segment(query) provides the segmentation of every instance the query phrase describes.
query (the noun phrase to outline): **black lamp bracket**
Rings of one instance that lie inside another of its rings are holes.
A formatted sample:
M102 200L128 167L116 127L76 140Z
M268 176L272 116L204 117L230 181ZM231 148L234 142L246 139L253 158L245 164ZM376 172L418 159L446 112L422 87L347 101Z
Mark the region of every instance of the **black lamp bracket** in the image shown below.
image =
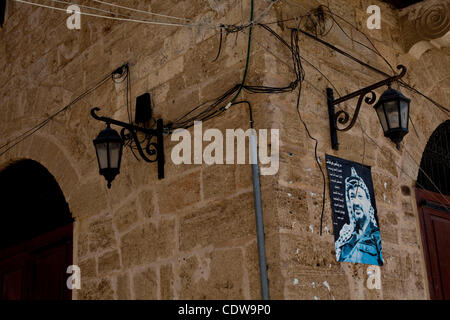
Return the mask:
M370 105L376 102L376 95L374 90L385 85L390 86L392 82L394 82L402 78L406 74L407 68L402 65L398 65L397 69L402 71L397 75L393 76L381 81L340 98L334 100L333 89L327 87L327 95L329 116L330 126L331 142L333 150L338 150L337 131L348 131L353 127L357 120L362 103L364 98L364 102ZM357 105L351 120L348 112L341 110L335 113L335 106L356 97L358 97ZM350 123L346 126L339 129L338 124L346 125L350 120Z
M112 124L121 127L121 136L124 141L127 141L133 139L139 154L143 160L150 163L154 162L158 162L158 179L164 179L164 155L163 132L164 134L163 120L159 119L156 121L157 125L156 129L145 128L106 117L97 115L96 112L100 111L100 108L96 107L91 110L91 116L95 119L104 122L108 125ZM156 137L156 142L150 142L143 148L137 136L137 132L141 132L149 136L151 141L152 137ZM127 130L130 134L125 134Z

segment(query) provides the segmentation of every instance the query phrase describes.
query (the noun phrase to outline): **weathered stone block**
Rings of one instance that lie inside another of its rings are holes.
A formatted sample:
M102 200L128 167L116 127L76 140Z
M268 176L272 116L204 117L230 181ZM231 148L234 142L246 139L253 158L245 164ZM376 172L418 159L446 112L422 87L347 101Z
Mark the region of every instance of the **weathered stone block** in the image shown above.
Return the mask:
M393 150L386 147L383 147L378 154L377 159L377 163L378 167L382 168L390 173L393 177L397 178L398 176L398 169L397 167L399 162L398 159L399 158L397 154Z
M120 245L122 257L122 262L124 267L128 267L140 265L146 262L153 262L160 258L164 258L173 255L175 248L175 220L161 220L158 227L153 223L148 223L138 226L126 234L121 237Z
M98 271L100 275L104 275L106 273L116 270L120 269L120 259L119 254L117 250L103 254L101 257L98 258Z
M258 250L256 240L249 245L245 247L244 254L244 266L247 272L246 273L248 278L250 299L261 299L261 284L259 274Z
M142 299L148 300L157 299L157 284L158 282L156 273L153 268L148 268L143 271L136 273L133 277L134 290L134 294L135 298L139 300L144 300Z
M234 249L221 250L212 252L206 261L206 265L202 266L203 262L194 257L190 258L184 263L180 265L180 270L179 274L181 282L181 299L243 299L243 280L242 276L243 270L243 257L242 250L238 248ZM228 263L233 260L232 264Z
M398 196L399 192L397 181L393 179L387 175L376 172L372 172L372 176L374 188L375 196L377 203L377 207L378 209L378 204L382 205L391 206L395 206L400 200Z
M97 177L96 179L90 182L81 185L73 191L70 197L70 201L69 203L71 211L74 217L92 216L100 213L106 206L106 199L104 191L101 184L101 180Z
M286 280L286 299L317 300L346 300L350 299L350 295L349 284L346 275L326 274L320 274L318 275L297 273Z
M137 223L139 219L135 202L130 202L132 203L127 203L123 206L117 210L113 217L113 222L119 233L123 232L127 230L133 225Z
M289 270L302 268L303 270L307 270L317 272L327 271L336 273L340 271L340 263L336 262L335 249L333 239L324 239L317 235L310 234L304 235L285 233L280 234L281 252L281 259L282 263L286 263ZM309 245L313 243L315 245Z
M203 247L212 244L216 246L224 246L241 241L255 235L255 220L253 210L253 198L251 193L246 193L230 199L220 201L187 215L180 220L180 250L185 251L191 250L197 246Z
M81 277L82 281L86 278L93 278L97 276L97 268L96 259L94 258L89 258L79 263L79 265L81 273Z
M79 258L83 258L87 253L88 255L89 249L88 234L86 233L80 233L78 237L78 256Z
M145 217L150 218L154 215L155 208L154 197L154 192L152 191L142 191L138 196L140 203L142 211Z
M308 205L306 192L302 190L291 188L279 188L276 192L277 206L278 210L279 222L279 227L287 229L298 230L306 231L310 222L309 217Z
M412 227L414 228L402 228L398 231L400 231L400 236L401 240L404 244L411 245L418 245L419 243L418 235L417 232L416 228Z
M238 165L219 164L217 165L203 166L202 171L203 193L203 197L207 200L211 198L222 197L235 193L236 189L235 188L236 183L235 182L235 172Z
M167 264L169 265L164 265L160 267L160 298L164 300L169 300L174 299L174 277L173 268L171 264Z
M114 230L112 224L112 220L109 218L102 217L97 220L93 221L89 226L89 232L88 236L89 244L89 251L94 252L101 251L114 248L116 245L115 235Z
M128 274L129 273L124 273L117 276L117 298L120 300L127 300L131 299L130 284L130 278Z
M174 181L164 184L157 192L159 209L161 214L168 213L172 213L193 203L200 201L200 171L196 171ZM176 199L176 201L172 200Z
M106 278L102 279L82 282L82 289L78 292L78 299L83 300L110 300L114 299L114 291L110 279Z

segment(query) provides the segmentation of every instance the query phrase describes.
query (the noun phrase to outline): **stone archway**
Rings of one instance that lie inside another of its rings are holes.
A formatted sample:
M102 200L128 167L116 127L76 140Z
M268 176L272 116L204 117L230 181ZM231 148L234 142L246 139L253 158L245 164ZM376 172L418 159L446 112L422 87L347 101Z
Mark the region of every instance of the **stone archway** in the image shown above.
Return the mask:
M417 187L437 193L442 193L445 195L450 196L450 120L448 120L437 127L429 139L425 149L421 160L420 169L418 173L417 183Z
M448 249L450 246L450 183L450 120L447 120L436 129L431 136L424 151L417 180L416 197L418 209L424 253L431 299L445 299L450 300L450 252Z
M73 219L64 196L57 182L47 169L37 162L32 160L22 160L13 163L0 172L0 197L2 222L0 228L0 299L70 299L72 294L66 287L67 267L72 264L72 255Z

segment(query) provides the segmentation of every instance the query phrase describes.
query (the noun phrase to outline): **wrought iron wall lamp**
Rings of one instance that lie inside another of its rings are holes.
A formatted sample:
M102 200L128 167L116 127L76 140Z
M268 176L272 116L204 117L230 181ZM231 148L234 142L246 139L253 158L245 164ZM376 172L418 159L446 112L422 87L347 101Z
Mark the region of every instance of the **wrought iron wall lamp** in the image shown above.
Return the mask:
M98 161L100 174L103 175L108 182L108 188L111 188L111 183L114 179L116 175L120 173L120 166L123 146L127 142L134 142L141 158L147 162L158 162L158 179L164 179L164 159L163 132L164 134L163 119L156 120L156 129L146 128L104 117L95 114L101 109L94 107L91 111L91 116L95 119L106 123L107 128L101 131L97 138L94 140ZM137 131L147 135L147 144L143 148L138 138ZM116 131L110 128L110 124L122 127L120 136ZM151 142L154 136L157 142ZM128 130L128 134L124 133Z
M363 101L371 106L376 100L376 94L372 91L382 86L387 85L388 89L382 94L379 100L374 106L386 137L390 138L396 145L399 150L403 137L408 133L409 109L410 99L407 98L400 92L391 88L391 83L401 79L406 73L406 67L398 64L397 69L402 70L399 74L388 78L372 85L337 99L334 99L332 88L327 88L327 92L331 139L332 148L338 151L338 146L337 131L348 131L353 127L357 119ZM359 97L355 111L351 120L349 115L346 111L342 110L335 113L335 106L339 104L356 97ZM338 128L338 124L346 125L350 121L350 122L345 128Z

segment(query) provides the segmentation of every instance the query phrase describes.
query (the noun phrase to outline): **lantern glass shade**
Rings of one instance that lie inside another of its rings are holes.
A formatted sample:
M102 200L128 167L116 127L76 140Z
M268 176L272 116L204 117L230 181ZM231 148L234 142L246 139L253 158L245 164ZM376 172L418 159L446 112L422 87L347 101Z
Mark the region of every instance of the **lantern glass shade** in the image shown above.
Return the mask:
M108 126L106 129L102 130L94 141L99 168L99 173L104 176L108 183L108 188L111 188L111 183L114 179L116 175L120 173L120 168L123 145L122 139L116 131L112 129Z
M110 151L110 166L114 168L119 168L120 166L120 157L121 153L122 145L121 143L111 143L109 147Z
M97 159L98 159L99 167L100 171L102 169L106 169L108 166L108 144L106 143L99 143L94 147L96 147Z
M390 101L384 103L384 107L383 107L387 115L387 123L390 129L399 128L399 122L400 124L399 117L398 106L397 101Z
M385 132L389 129L387 123L386 116L383 108L380 108L376 109L378 117L383 129L383 132Z
M391 139L397 146L399 149L399 145L403 138L408 132L409 115L410 99L406 98L402 93L389 87L382 95L374 107L376 111L385 136Z
M409 102L408 102L401 100L400 103L400 109L401 123L401 127L404 128L408 129L409 111Z

